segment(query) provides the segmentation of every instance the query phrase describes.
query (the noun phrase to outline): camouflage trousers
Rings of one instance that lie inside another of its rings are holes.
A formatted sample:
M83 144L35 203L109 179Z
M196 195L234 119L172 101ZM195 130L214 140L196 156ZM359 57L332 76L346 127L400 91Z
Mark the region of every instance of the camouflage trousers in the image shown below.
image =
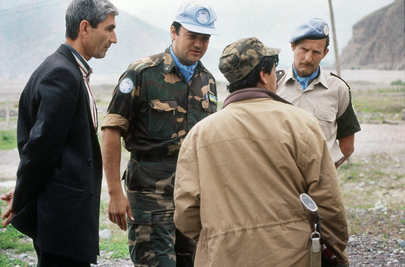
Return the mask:
M173 220L174 211L173 192L175 175L176 161L172 160L154 162L130 160L126 171L124 175L127 192L127 197L130 203L133 216L136 221L131 221L127 218L128 226L128 241L130 257L136 267L145 266L162 266L166 267L175 266L193 266L192 260L195 247L195 243L176 230Z

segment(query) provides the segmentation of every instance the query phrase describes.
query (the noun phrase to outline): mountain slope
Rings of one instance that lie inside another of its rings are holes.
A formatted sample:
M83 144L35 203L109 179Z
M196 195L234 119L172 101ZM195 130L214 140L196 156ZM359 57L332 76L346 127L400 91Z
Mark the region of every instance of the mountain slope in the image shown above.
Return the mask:
M0 79L27 78L47 56L54 52L65 40L65 13L70 0L31 1L23 0L14 0L14 7L0 10L0 57ZM116 31L118 43L111 46L104 59L91 59L89 63L93 69L95 74L122 74L131 62L149 55L163 52L171 43L169 30L171 25L167 25L167 31L146 23L120 9L120 13L116 18ZM213 51L208 51L202 60L208 69L212 70L216 69L218 59Z
M394 70L403 70L405 66L404 58L405 54L404 45L405 38L404 21L404 4L405 0L396 0L394 3L369 15L357 23L353 27L353 37L348 44L342 51L341 58L341 67L344 69L356 68L367 69Z

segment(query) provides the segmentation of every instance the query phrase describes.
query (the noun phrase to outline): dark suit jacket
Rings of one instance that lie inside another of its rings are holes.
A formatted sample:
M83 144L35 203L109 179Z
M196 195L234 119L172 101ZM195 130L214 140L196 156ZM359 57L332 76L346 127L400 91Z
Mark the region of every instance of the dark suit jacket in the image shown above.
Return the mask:
M41 249L46 252L82 261L96 263L97 259L99 239L98 240L100 197L102 176L102 164L100 147L91 117L87 90L77 63L70 50L65 45L61 45L58 50L46 59L32 75L23 91L20 99L17 130L18 148L20 155L20 162L17 173L17 180L13 202L13 208L17 213L13 218L11 222L16 228L33 238Z

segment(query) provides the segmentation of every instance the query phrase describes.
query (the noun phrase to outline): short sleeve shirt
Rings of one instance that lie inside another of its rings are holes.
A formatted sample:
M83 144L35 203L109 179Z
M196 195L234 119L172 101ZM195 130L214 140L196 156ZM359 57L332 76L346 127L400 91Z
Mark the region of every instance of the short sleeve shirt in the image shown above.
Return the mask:
M217 110L217 91L215 79L210 72L199 62L189 83L184 79L175 64L170 53L170 47L163 53L144 58L131 64L121 77L114 91L113 96L102 124L101 129L116 127L121 129L125 148L129 151L141 155L163 156L177 154L181 144L189 130L199 121L213 113Z
M294 79L292 67L287 70L285 74L278 82L277 94L294 105L303 109L313 114L319 120L326 137L332 157L335 162L343 157L338 144L336 140L353 134L359 131L360 127L351 102L350 88L342 79L331 73L327 73L320 69L320 73L308 86L304 91L299 83Z

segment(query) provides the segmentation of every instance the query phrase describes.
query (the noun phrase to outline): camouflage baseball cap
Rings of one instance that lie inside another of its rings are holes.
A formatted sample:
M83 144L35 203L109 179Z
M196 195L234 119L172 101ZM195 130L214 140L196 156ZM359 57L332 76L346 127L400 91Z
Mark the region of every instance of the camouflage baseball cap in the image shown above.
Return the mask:
M221 72L225 77L231 84L235 82L239 81L249 74L251 70L253 70L265 56L274 56L280 53L280 49L276 48L271 48L264 45L255 37L252 37L239 40L229 45L224 49L220 58L218 67Z

